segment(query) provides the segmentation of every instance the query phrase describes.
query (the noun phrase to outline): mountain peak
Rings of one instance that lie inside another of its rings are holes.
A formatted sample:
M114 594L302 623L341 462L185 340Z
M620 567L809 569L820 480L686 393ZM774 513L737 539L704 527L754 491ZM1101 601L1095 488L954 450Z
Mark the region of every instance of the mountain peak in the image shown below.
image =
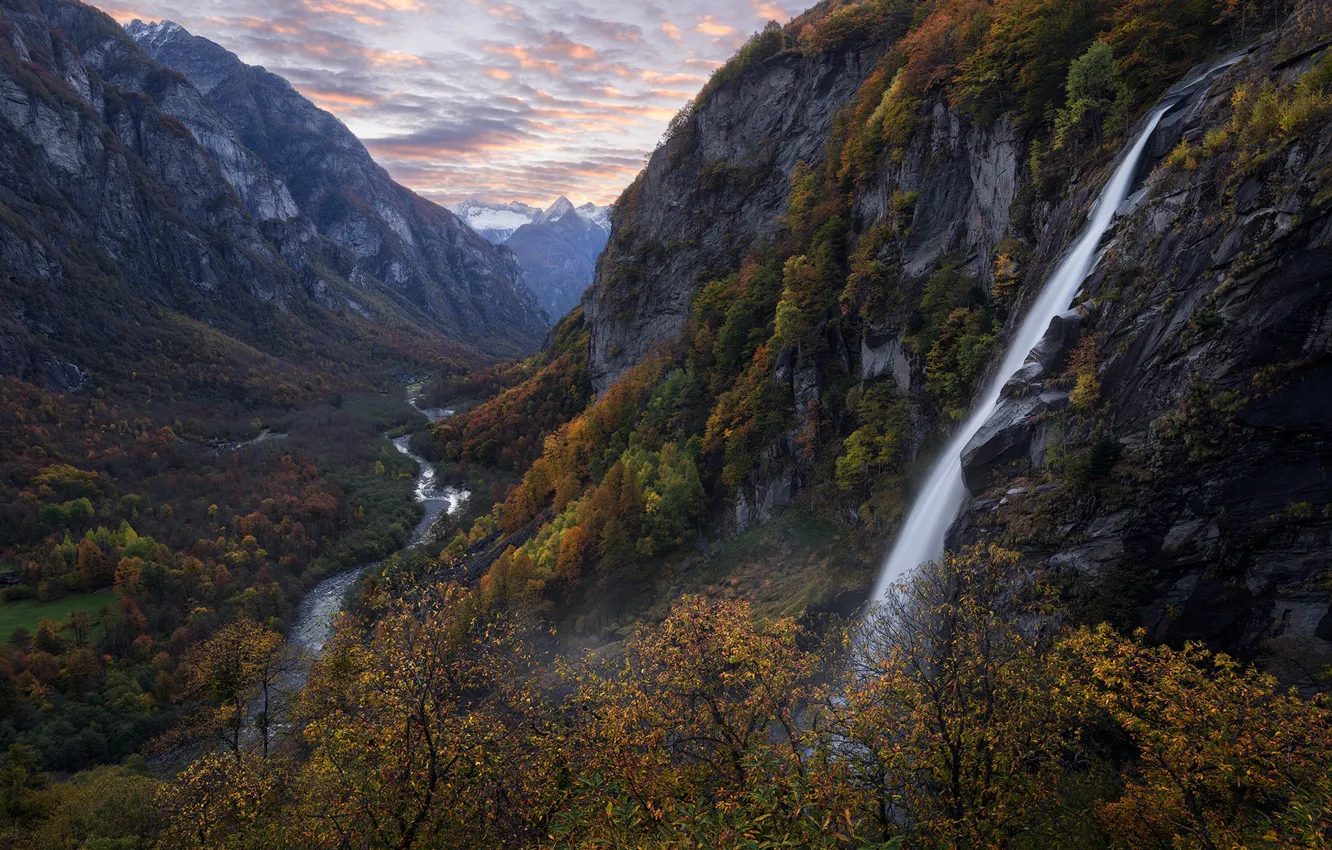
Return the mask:
M586 220L600 227L609 234L610 228L610 215L613 205L598 206L591 202L576 208L576 212Z
M179 34L189 34L182 26L170 20L164 20L155 22L142 20L137 18L124 26L127 33L137 42L150 45L164 42Z
M567 197L561 195L544 213L542 217L544 221L558 221L566 215L575 211L575 207Z
M468 199L451 208L464 222L484 238L494 244L501 244L511 236L521 226L540 220L544 214L541 209L516 201L505 204L493 203L475 199Z

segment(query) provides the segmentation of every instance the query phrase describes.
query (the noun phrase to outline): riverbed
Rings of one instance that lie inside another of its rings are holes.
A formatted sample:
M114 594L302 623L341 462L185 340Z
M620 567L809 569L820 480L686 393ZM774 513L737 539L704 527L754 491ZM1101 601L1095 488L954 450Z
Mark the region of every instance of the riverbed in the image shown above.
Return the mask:
M302 600L288 638L290 643L307 655L318 655L332 634L334 623L343 610L349 595L361 576L379 562L370 562L327 578L310 590ZM426 541L431 527L442 514L456 514L470 495L466 489L450 486L439 486L434 465L410 450L410 436L399 436L391 440L395 449L418 463L418 469L413 497L424 506L424 514L414 529L406 547L402 551L406 551ZM433 422L452 415L452 409L423 409L417 405L417 387L408 387L407 401Z

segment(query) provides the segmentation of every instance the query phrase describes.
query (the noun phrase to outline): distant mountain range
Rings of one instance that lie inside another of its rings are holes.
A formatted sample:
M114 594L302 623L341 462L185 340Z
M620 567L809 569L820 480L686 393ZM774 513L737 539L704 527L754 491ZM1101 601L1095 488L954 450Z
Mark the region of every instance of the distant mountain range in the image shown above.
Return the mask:
M517 255L529 287L553 319L563 316L575 307L594 278L597 259L606 244L610 229L611 206L599 206L589 203L576 207L566 197L562 196L547 208L543 209L518 202L498 204L475 200L464 201L453 209L471 228L493 244L507 246Z
M205 357L211 375L227 375L228 366L203 348L218 345L237 356L273 356L304 364L387 363L379 346L394 338L406 352L443 342L503 355L532 351L544 336L549 322L526 286L515 254L481 239L452 213L395 183L344 125L297 93L286 81L171 23L120 25L93 7L71 0L0 4L0 163L0 301L0 372L68 388L115 373L139 381L162 370L142 368L148 357L179 364L182 358Z
M608 232L611 206L598 206L589 202L575 208L566 197L562 196L549 207L544 209L519 202L502 204L470 199L449 208L462 219L475 231L493 244L503 244L522 226L560 218L571 209L585 220L598 225Z

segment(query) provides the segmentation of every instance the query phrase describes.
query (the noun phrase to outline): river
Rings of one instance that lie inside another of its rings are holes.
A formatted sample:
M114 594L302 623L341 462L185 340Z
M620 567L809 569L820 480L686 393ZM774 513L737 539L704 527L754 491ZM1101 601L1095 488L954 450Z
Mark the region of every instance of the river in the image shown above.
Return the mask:
M350 591L365 572L380 562L371 562L326 578L309 591L299 605L297 618L288 635L289 643L309 655L318 655L331 635L335 621L344 608ZM409 449L409 435L391 439L395 449L418 463L414 498L424 506L424 515L415 528L403 552L425 542L431 526L444 513L455 514L470 495L466 489L449 486L439 487L434 466ZM454 411L450 409L421 408L417 403L418 387L408 387L407 402L433 422L452 415Z

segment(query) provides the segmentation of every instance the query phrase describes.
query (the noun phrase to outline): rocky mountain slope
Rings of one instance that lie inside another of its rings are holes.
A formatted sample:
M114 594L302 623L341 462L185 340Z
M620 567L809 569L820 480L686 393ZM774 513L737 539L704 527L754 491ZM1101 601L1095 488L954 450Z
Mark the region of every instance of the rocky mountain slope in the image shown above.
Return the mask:
M602 393L625 368L641 360L654 344L675 336L683 327L694 292L712 275L728 273L754 244L768 240L780 225L797 162L815 166L822 161L834 118L873 69L880 47L834 52L807 59L793 53L779 55L717 91L696 109L686 130L675 134L653 154L646 169L616 204L619 212L587 312L592 332L591 369L595 387Z
M530 350L544 333L545 318L525 288L513 254L490 247L445 211L392 184L343 128L340 140L354 153L324 160L331 168L354 162L380 215L352 194L352 178L338 189L282 172L285 161L265 158L247 126L234 123L186 78L156 62L103 13L72 0L13 1L0 7L5 38L0 49L5 96L0 104L0 145L5 149L0 194L6 310L0 322L0 370L63 389L108 382L161 380L176 387L217 381L242 360L277 369L275 357L304 368L346 369L349 362L417 359L429 350L472 345L500 354Z
M1332 501L1328 421L1318 400L1329 357L1329 207L1332 203L1332 62L1326 54L1332 20L1325 4L1304 3L1269 37L1225 13L1100 3L1081 10L1005 5L980 41L961 35L977 10L959 0L914 21L892 2L824 4L792 23L757 34L678 118L643 173L618 201L611 237L585 305L590 377L601 400L561 433L496 517L502 529L537 535L491 568L492 588L518 574L557 603L568 598L565 573L546 576L545 558L577 527L587 570L601 579L618 552L606 536L638 521L605 508L634 484L640 500L671 499L653 476L700 481L705 498L680 483L676 535L689 518L720 535L772 518L793 502L842 526L872 575L936 449L976 397L1022 315L1074 237L1124 145L1170 85L1227 53L1240 58L1221 75L1189 89L1154 132L1133 193L1083 294L1044 346L1042 373L1011 389L987 450L971 452L967 480L978 500L951 538L997 540L1052 570L1080 606L1125 628L1147 625L1159 639L1199 638L1252 654L1283 643L1328 654ZM639 562L672 549L644 520Z
M564 196L545 209L516 202L497 204L468 199L454 210L471 227L493 244L503 244L517 254L528 285L553 320L562 317L575 307L593 280L596 264L609 236L611 207L586 203L577 208Z
M301 96L281 77L245 64L227 50L176 25L132 23L125 30L155 60L187 77L235 129L239 142L256 154L288 187L296 205L323 236L348 253L354 265L351 277L365 276L406 297L448 333L472 340L493 339L520 350L545 329L545 322L521 282L521 273L511 253L493 249L448 211L395 183L342 123Z
M608 208L599 208L589 204L577 208L566 198L562 197L530 222L520 227L504 241L504 245L515 252L523 269L527 283L551 317L562 317L577 306L584 292L592 283L598 258L605 247L608 235Z

